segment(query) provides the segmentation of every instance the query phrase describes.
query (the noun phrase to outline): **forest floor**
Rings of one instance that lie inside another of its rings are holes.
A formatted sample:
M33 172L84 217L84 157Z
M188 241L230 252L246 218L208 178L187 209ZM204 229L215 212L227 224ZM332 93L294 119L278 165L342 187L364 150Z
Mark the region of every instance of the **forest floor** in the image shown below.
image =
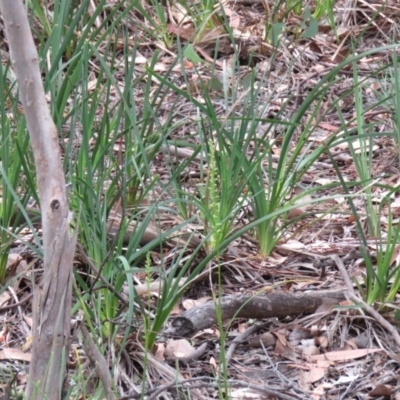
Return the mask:
M290 207L275 220L279 237L269 255L263 254L253 229L239 235L213 259L172 309L168 326L159 333L152 353L145 356L138 327L128 339L119 359L114 344L103 344L104 356L113 367L113 376L120 398L130 398L165 399L187 398L200 399L335 399L400 398L399 369L398 295L389 301L365 304L367 275L385 262L394 270L399 264L400 246L389 244L400 213L400 198L397 190L400 180L397 128L396 95L387 88L393 85L394 49L385 47L399 41L400 6L397 2L335 1L336 34L329 23L319 20L316 29L311 17L289 13L285 18L278 47L265 40L265 13L273 9L271 2L239 0L224 2L224 12L235 35L235 51L230 38L219 25L194 41L190 18L184 26L176 23L179 8L170 7L168 29L173 44L169 47L145 41L146 28L129 27L130 40L136 43L135 72L140 77L158 50L157 61L151 65L154 81L151 89L156 94L160 77L168 70L168 80L183 92L190 93L190 98L172 89L163 97L156 116L159 121L170 120L169 145L158 152L151 161L151 174L160 177L160 184L146 202L167 201L171 192L163 191L162 183L170 180L171 171L181 163L188 163L180 173L181 187L186 193L196 194L196 188L211 169L193 149L208 142L197 134L202 128L211 139L216 132L199 122L199 105L211 101L216 116L224 122L244 109L243 100L250 89L246 85L252 73L259 88L257 106L262 107L262 120L256 130L266 140L277 139L263 162L266 170L278 167L285 130L314 88L333 70L337 69L320 101L313 102L299 120L289 143L289 154L293 154L304 130L311 131L300 154L307 154L323 143L329 143L329 151L324 152L303 172L281 203ZM26 380L21 364L30 362L29 347L20 349L29 339L31 297L28 291L0 299L1 342L0 359L16 372L18 390L24 387ZM193 211L185 233L191 235L188 247L176 241L150 252L152 266L168 265L181 256L182 265L201 239L205 240L207 229ZM243 201L231 227L231 234L255 221L249 202ZM184 220L166 213L158 222L163 232ZM143 107L145 85L139 84L134 88L137 110ZM87 399L99 383L94 374L85 375ZM193 43L183 62L173 63L180 57L177 42ZM138 293L140 284L148 291L148 272L138 272L135 279ZM230 299L230 304L220 304L220 322L212 300L218 297ZM224 99L224 85L235 91L228 109ZM206 245L198 251L193 266L209 253L210 247ZM368 204L375 208L378 221L374 230ZM161 295L152 289L151 310L157 313L156 298ZM360 175L360 159L369 173L368 183ZM82 271L86 265L81 253L77 257L77 270ZM70 368L77 368L79 356L71 355ZM364 52L370 52L346 64L341 63ZM136 13L132 12L132 19L144 23ZM266 177L265 188L267 193L272 184ZM21 263L17 245L13 256ZM38 262L28 255L24 262ZM117 83L122 71L115 71ZM261 296L267 303L256 303ZM251 144L245 151L255 152ZM10 254L10 269L15 263ZM390 257L384 260L389 247ZM154 273L155 280L163 275ZM142 378L146 381L142 392Z

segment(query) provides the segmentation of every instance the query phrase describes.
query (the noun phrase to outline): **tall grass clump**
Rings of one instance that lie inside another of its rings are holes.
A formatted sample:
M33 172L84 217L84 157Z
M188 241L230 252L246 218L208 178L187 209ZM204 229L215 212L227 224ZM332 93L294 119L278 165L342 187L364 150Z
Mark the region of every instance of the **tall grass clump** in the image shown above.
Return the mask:
M286 199L290 196L292 189L301 182L302 177L322 154L332 146L336 146L344 141L355 140L354 136L350 137L345 127L344 134L330 136L321 144L314 144L312 138L313 133L320 119L319 110L320 105L329 89L338 81L337 72L342 68L348 65L352 65L362 57L380 50L376 49L344 60L340 65L324 76L305 98L301 105L291 118L288 126L279 137L280 143L280 151L277 166L273 166L271 157L272 153L270 143L266 143L268 150L265 154L270 157L265 172L268 184L267 196L262 195L261 177L253 183L253 198L260 204L253 208L257 219L262 219L262 216L280 209L285 204L291 204ZM367 211L374 216L371 200L371 195L368 191L372 183L369 174L371 163L367 163L372 154L371 143L367 138L372 138L374 134L370 131L365 132L361 129L369 129L362 121L363 112L359 96L356 96L358 122L357 126L358 134L357 139L364 141L360 154L354 152L353 155L359 167L359 172L362 176L360 182L367 191L366 195L367 203ZM276 234L277 218L261 222L259 231L260 249L262 253L269 254L273 248L278 238ZM354 186L354 182L346 183L343 178L340 183L348 193L348 186ZM314 187L303 193L304 196L315 193L318 188ZM332 103L331 108L338 110L339 98ZM373 223L373 231L377 232L376 223ZM287 107L287 103L282 105L281 111ZM263 213L258 213L258 209L262 209ZM321 185L320 190L325 189Z
M167 236L162 234L152 242L141 248L142 240L148 225L160 210L149 199L155 199L154 185L158 182L158 177L151 172L151 162L159 151L168 133L163 124L169 124L169 117L161 123L158 118L166 91L160 85L154 92L150 79L144 85L135 71L135 64L129 61L136 58L136 47L132 47L128 41L128 34L123 29L121 21L133 6L111 8L109 13L102 14L101 24L97 26L95 21L103 7L96 8L94 13L88 13L89 1L83 1L74 8L60 3L51 15L36 8L37 17L49 28L42 31L40 47L46 78L45 84L51 98L52 115L60 132L71 207L78 217L79 231L78 254L84 265L76 268L74 289L77 300L71 312L75 314L82 310L84 322L104 354L106 347L116 350L112 362L116 363L133 324L139 324L134 311L138 299L134 292L132 271L136 272L149 251L160 246ZM117 321L121 310L126 305L127 310L123 344L116 340L119 325ZM113 40L114 36L125 38L122 44L124 53L128 56L121 59L117 56L121 43ZM116 71L123 76L123 82L115 80ZM141 85L142 96L137 96L137 84ZM125 286L129 289L127 297L121 295ZM116 221L111 230L109 222L113 217ZM71 40L76 32L80 32L79 36ZM59 17L56 25L52 18Z
M399 269L394 260L399 241L399 228L392 212L391 200L397 189L385 183L382 175L378 175L374 169L376 163L374 159L375 139L391 137L399 144L397 125L400 120L400 114L398 109L399 97L395 89L399 81L397 66L397 56L393 55L391 64L382 66L360 81L357 67L353 62L353 72L354 84L351 91L355 99L355 121L346 122L338 106L338 114L342 122L343 132L340 143L347 145L353 160L359 178L350 184L360 186L362 207L356 207L355 200L349 193L347 189L349 185L336 167L343 188L348 195L348 199L351 210L356 222L357 232L361 242L361 249L366 267L366 272L363 284L358 281L358 286L365 301L369 304L373 304L378 301L383 303L392 301L399 288ZM382 108L388 110L393 118L385 125L386 131L376 125L383 122L373 120L366 122L365 113L382 112ZM371 245L366 241L371 237L375 242L376 262L371 255ZM371 91L372 95L367 108L363 101L365 91ZM393 47L388 45L387 50ZM362 224L365 218L366 224ZM387 226L386 232L383 226ZM391 125L393 122L394 130Z
M315 145L311 137L316 125L314 123L319 107L326 93L335 81L335 74L330 74L309 94L290 120L285 120L285 114L291 98L282 104L278 115L273 119L267 118L269 102L273 101L274 91L266 98L261 95L269 77L258 78L255 70L240 80L233 80L227 68L220 78L221 84L221 96L224 103L225 115L221 116L217 114L206 84L202 86L203 104L162 77L156 76L160 81L193 103L198 109L198 129L203 145L208 177L204 180L205 186L199 186L195 196L185 193L183 197L195 203L210 228L210 238L218 236L219 245L235 230L235 217L245 203L249 204L254 220L261 220L269 214L275 215L257 224L256 232L261 254L269 255L290 224L279 224L279 218L287 213L286 207L295 207L291 201L293 189L300 183L303 175L334 140L334 135L323 145ZM279 145L280 153L276 163L274 156L274 147ZM304 197L322 188L316 187L304 192ZM208 158L211 154L215 154L215 159Z
M362 251L366 266L366 273L364 281L364 286L358 285L363 296L368 304L373 304L377 301L383 303L394 301L397 294L400 288L400 268L397 254L400 242L400 225L394 220L391 208L391 201L388 195L381 204L379 217L386 220L387 230L386 235L380 231L376 241L376 265L374 265L368 248L362 247ZM383 213L384 209L387 213L387 218L383 218Z

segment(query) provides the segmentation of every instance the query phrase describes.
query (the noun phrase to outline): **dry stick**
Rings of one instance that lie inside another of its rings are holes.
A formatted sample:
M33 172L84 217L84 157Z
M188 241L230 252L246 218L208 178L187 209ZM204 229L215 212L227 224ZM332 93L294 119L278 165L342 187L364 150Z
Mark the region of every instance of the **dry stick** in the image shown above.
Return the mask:
M390 333L391 333L394 339L398 346L400 346L400 336L396 328L385 319L372 307L366 303L360 298L355 294L350 277L349 276L342 260L337 256L333 256L332 259L333 259L342 275L349 293L349 299L356 303L361 304L367 311L371 315L372 315L379 324Z
M81 322L78 329L80 329L82 333L83 337L82 343L86 353L89 358L94 366L98 376L102 382L108 400L115 400L116 398L113 392L112 387L112 380L108 365L101 354L89 333L85 325Z
M328 291L301 293L272 293L268 294L251 296L246 294L225 296L218 300L218 304L211 302L195 307L184 312L173 320L170 327L166 329L164 333L174 336L185 337L194 335L198 331L208 328L217 323L216 307L220 307L221 319L226 320L233 318L248 318L262 319L274 317L279 317L296 316L303 313L313 313L322 306L331 306L336 305L345 299L345 290L336 291Z
M248 337L259 329L259 325L254 325L247 329L233 340L226 354L226 365L228 365L233 354L237 346L238 345L242 343Z
M31 332L30 328L27 325L23 316L22 310L20 304L18 303L19 305L17 306L20 320L21 321L20 326L21 326L21 330L23 330L26 336L29 336ZM16 301L18 302L18 298L14 290L10 285L8 288L8 289Z
M28 295L18 302L10 305L2 306L0 308L0 312L6 311L14 308L19 307L24 304L33 297L33 293L28 294ZM8 299L7 301L9 301ZM4 304L3 302L2 304Z

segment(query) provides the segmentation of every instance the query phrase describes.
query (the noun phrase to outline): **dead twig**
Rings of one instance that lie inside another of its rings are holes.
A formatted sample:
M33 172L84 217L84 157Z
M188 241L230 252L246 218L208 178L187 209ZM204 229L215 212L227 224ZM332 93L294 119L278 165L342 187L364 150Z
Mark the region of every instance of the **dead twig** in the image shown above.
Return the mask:
M337 256L332 257L338 268L341 273L346 285L348 292L348 296L350 300L357 304L361 304L370 315L385 329L392 335L394 339L398 346L400 346L400 336L396 328L385 319L372 307L363 301L360 297L355 294L350 277L349 276L342 260Z
M78 329L82 332L83 338L82 343L84 348L87 355L91 361L95 369L98 376L102 382L106 395L107 399L112 400L116 399L112 389L112 380L110 372L109 367L104 358L99 351L90 334L86 327L83 323L79 323Z
M230 360L233 355L236 348L239 344L240 344L259 329L259 325L253 325L245 330L245 331L236 337L232 342L227 352L226 353L226 358L225 356L226 361L226 365L229 365Z

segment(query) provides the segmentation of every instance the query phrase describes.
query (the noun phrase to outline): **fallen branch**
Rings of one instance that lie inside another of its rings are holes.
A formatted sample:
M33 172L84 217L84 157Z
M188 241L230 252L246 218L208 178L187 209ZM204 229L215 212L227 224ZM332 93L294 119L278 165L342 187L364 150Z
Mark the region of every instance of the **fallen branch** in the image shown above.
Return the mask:
M192 308L173 320L171 328L166 329L165 333L173 336L186 337L194 335L198 331L205 329L217 323L216 306L218 308L223 320L227 320L233 318L262 319L274 317L282 317L313 313L323 307L331 307L346 299L346 291L341 290L339 291L328 291L298 294L286 293L277 293L261 296L236 295L224 297L216 302L209 302L198 307Z

